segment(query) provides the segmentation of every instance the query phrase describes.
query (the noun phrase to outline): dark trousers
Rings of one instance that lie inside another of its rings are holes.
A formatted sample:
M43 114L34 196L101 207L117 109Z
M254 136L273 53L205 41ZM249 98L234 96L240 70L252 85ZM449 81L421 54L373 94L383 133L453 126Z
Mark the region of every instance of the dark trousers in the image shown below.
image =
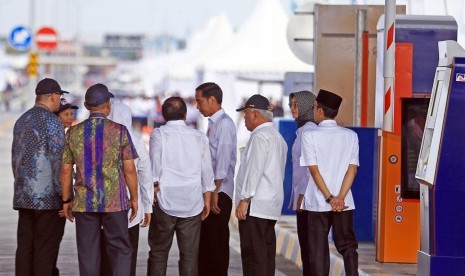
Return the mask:
M91 276L96 276L101 274L101 259L105 255L101 253L101 240L104 239L106 253L109 257L109 271L110 275L117 275L126 276L130 274L132 250L128 234L128 226L127 211L119 212L95 213L78 212L74 212L76 227L76 235L80 275Z
M223 276L228 275L229 257L229 239L230 235L229 228L229 222L232 206L232 199L226 194L222 192L218 194L218 205L221 211L220 214L216 214L210 213L206 220L201 223L201 227L199 253L199 275L206 276Z
M60 244L63 236L66 219L58 216L59 210L44 210L18 209L19 214L17 232L17 245L15 267L16 275L26 276L31 275L59 275L56 265Z
M353 210L340 212L308 212L308 242L310 266L310 271L309 275L322 276L329 275L330 264L328 237L331 225L333 229L333 237L336 249L343 257L346 276L358 275L358 255L357 250L358 246L353 229Z
M138 249L139 233L139 229L140 229L138 224L128 228L129 239L132 247L132 252L130 276L135 276L136 274L137 259ZM101 270L101 276L106 276L111 275L110 270L110 262L111 256L106 255L106 251L104 239L102 239L101 242L102 247L101 248L103 256L102 255ZM102 230L102 236L103 234L103 228Z
M264 276L275 275L276 238L276 237L274 228L277 220L271 220L259 218L247 215L247 217L245 221L240 220L239 223L240 245L241 249L241 256L244 276L258 276L256 275Z
M201 220L201 214L192 217L182 218L168 215L161 210L156 202L153 207L153 212L148 235L148 241L150 248L147 271L147 275L164 276L166 275L168 257L175 231L179 250L180 258L178 263L179 271L179 275L184 276L194 276L198 275L198 256Z
M303 275L305 276L310 275L310 269L309 271L310 265L309 266L310 263L308 249L307 243L308 245L308 213L309 212L301 210L303 211L296 212L297 224L297 231L300 248L301 254L302 265Z

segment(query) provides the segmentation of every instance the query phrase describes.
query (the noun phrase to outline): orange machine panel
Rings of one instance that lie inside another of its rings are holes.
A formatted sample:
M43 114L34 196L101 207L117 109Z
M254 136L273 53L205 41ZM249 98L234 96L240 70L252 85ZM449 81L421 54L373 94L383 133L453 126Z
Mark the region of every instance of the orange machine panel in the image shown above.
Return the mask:
M417 263L417 252L420 247L420 221L419 200L405 200L400 196L401 170L401 138L399 134L383 131L381 131L380 152L381 167L379 175L380 179L378 186L378 198L376 248L376 260L380 262Z
M394 119L393 132L397 134L401 134L402 116L402 98L412 98L412 87L413 53L413 43L396 43L395 56L395 83L394 106Z

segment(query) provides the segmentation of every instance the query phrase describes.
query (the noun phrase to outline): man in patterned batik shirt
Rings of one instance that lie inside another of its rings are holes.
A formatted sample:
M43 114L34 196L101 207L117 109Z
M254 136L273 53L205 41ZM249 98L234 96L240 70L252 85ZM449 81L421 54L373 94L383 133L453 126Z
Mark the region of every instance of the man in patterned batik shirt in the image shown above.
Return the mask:
M62 207L60 177L61 159L64 143L64 126L54 112L59 108L61 95L68 92L62 91L58 83L52 79L46 78L38 82L35 92L36 96L35 105L21 116L16 122L13 132L12 157L12 166L14 178L14 189L13 208L18 211L17 245L15 269L17 275L50 275L59 273L55 267L60 244L64 231L65 219L59 216L59 211Z
M80 275L100 275L101 245L101 238L105 244L106 254L111 257L109 261L110 275L130 275L132 249L128 234L128 210L131 209L130 222L135 218L138 208L138 195L137 176L134 161L138 156L126 126L114 122L106 118L112 108L110 99L114 97L103 84L95 84L88 89L85 96L85 106L90 112L89 118L81 123L69 128L66 134L65 148L63 152L62 169L63 209L68 220L73 221L76 217L76 235ZM70 192L73 164L76 164L76 180L74 184L74 200ZM126 187L129 191L129 199Z

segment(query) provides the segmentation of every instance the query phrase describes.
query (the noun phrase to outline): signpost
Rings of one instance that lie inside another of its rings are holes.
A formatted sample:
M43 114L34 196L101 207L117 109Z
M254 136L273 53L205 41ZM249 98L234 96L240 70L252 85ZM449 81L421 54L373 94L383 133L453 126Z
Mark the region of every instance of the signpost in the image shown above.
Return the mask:
M23 26L16 26L11 32L8 38L9 45L14 49L18 51L24 51L29 50L32 40L32 34L31 30L27 27Z
M55 49L57 45L58 37L57 33L53 28L49 27L42 27L37 31L35 39L38 49L42 50L51 51Z

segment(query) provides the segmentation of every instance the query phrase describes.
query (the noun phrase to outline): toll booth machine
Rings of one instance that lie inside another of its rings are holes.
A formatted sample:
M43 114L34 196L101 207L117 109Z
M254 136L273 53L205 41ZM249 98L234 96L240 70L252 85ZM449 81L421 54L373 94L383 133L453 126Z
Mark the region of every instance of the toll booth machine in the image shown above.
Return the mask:
M449 16L396 15L395 30L395 78L393 112L393 131L380 131L378 174L377 209L377 218L375 239L376 255L376 260L380 262L417 263L417 252L420 247L420 186L415 178L415 173L423 135L438 57L438 42L444 40L457 40L457 24L453 18ZM384 18L378 20L378 49L377 68L383 63ZM375 117L383 116L384 91L377 89L376 104L376 111L381 111L381 115L376 114ZM377 86L381 75L377 69Z
M465 50L454 41L444 41L439 43L439 62L437 67L429 106L427 114L425 128L415 176L420 184L421 246L418 255L417 275L465 275L465 216L463 212L465 201L465 156L463 148L465 144L464 112L465 108Z

